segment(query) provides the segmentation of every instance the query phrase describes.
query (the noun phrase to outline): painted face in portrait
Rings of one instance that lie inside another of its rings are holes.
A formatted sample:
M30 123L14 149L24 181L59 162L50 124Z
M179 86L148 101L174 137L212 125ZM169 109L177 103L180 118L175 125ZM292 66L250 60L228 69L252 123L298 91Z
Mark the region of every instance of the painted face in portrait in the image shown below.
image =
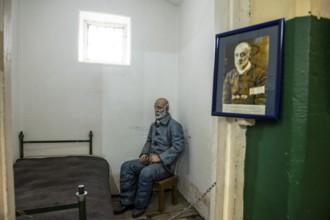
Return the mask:
M164 117L167 113L169 109L169 105L167 100L163 98L162 98L155 100L154 109L156 119L160 119Z
M251 46L247 43L245 42L241 42L243 43L238 44L235 49L234 55L235 61L235 65L238 70L242 71L247 66L250 61L251 50Z

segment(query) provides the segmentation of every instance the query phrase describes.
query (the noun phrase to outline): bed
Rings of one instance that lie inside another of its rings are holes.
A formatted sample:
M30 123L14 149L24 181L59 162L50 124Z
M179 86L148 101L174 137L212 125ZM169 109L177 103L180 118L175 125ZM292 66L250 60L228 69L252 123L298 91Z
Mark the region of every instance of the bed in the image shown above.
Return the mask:
M98 220L109 220L114 219L113 212L109 179L109 165L107 161L100 157L92 155L92 141L93 133L89 132L89 139L83 140L74 140L28 141L24 140L24 134L20 131L20 158L14 164L15 198L16 204L16 219L35 219L50 220L54 219L63 220L69 220L78 219L83 220L87 219ZM24 157L24 148L26 144L55 143L77 143L80 142L85 142L89 143L89 155L67 156Z

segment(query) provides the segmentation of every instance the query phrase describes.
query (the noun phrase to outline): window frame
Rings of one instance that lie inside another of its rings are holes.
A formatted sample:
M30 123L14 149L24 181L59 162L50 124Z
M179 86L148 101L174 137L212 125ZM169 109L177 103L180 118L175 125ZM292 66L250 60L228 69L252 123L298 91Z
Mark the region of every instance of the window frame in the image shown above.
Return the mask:
M130 65L130 54L131 46L130 42L131 38L131 30L130 17L110 14L98 13L93 12L79 11L79 32L78 61L86 63L94 63L116 65ZM111 28L116 28L120 27L124 30L122 38L123 40L121 61L105 60L98 59L96 60L88 58L88 28L90 25Z

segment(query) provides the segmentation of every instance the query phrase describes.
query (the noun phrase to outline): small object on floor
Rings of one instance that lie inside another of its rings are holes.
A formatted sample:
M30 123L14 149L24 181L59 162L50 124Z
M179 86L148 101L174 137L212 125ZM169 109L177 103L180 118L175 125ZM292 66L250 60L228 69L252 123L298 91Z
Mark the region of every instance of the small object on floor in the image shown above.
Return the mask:
M145 213L146 209L134 209L132 213L132 217L135 218L140 217L141 216Z
M135 207L132 205L122 205L118 208L114 209L114 214L116 215L121 214L125 212L130 209L132 209Z

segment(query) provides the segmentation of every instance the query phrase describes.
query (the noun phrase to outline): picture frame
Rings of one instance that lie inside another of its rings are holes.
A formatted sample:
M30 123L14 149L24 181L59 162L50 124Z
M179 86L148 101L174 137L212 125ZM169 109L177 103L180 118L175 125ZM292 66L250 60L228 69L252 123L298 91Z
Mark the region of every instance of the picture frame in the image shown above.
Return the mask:
M215 54L212 101L212 116L217 116L258 119L280 120L280 108L281 86L282 75L283 45L284 19L279 19L263 23L218 34L215 37Z

